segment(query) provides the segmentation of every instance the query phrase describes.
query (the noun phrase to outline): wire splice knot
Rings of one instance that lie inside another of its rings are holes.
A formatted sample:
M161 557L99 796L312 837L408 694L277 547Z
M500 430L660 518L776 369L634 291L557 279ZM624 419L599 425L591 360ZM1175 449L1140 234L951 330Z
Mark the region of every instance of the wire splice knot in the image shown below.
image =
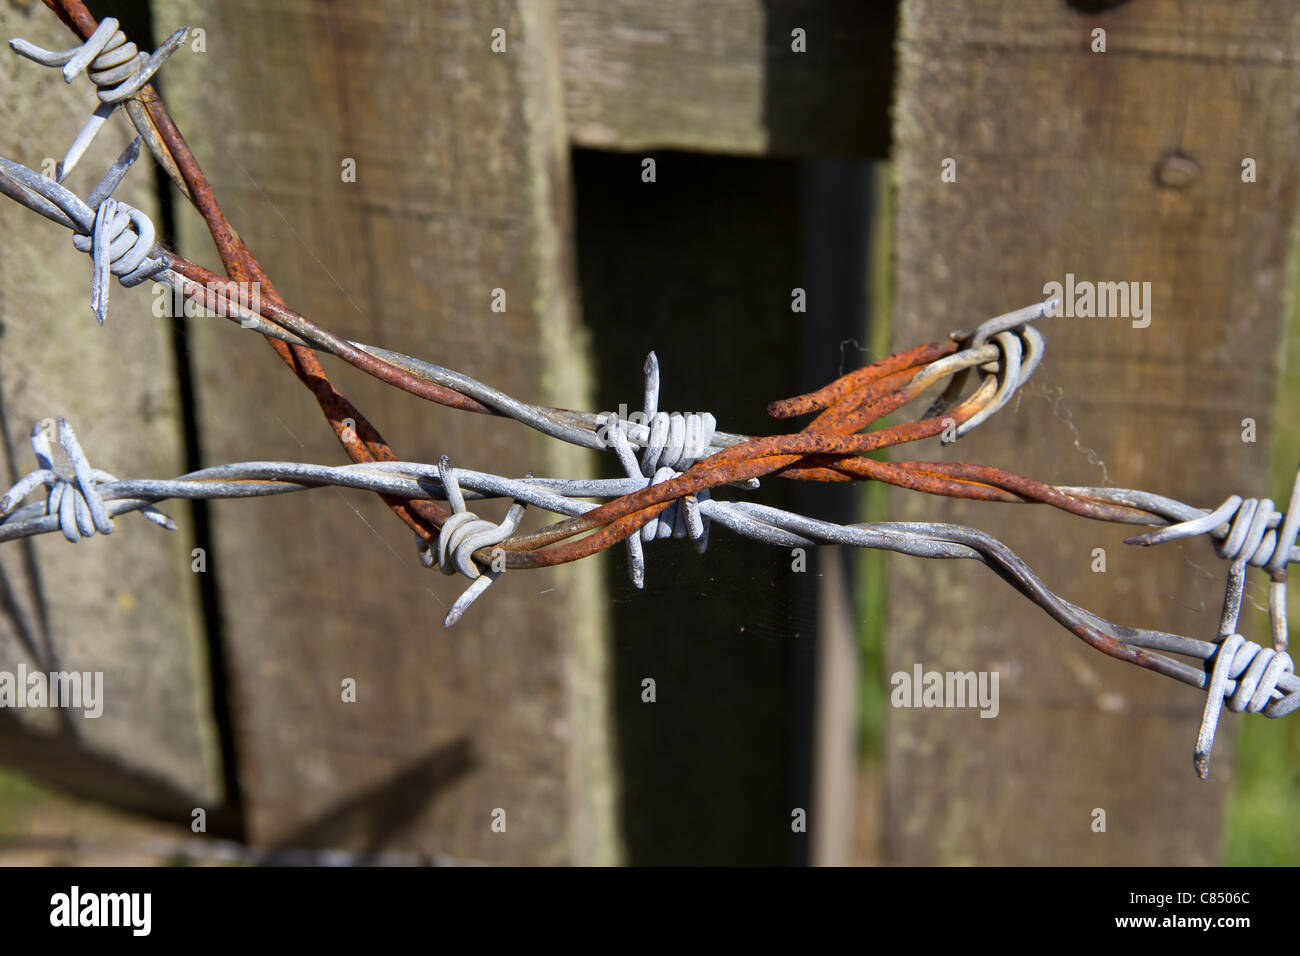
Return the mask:
M954 332L951 337L965 344L960 352L931 366L931 373L951 362L959 368L944 391L931 405L922 418L939 417L960 398L970 367L963 356L980 352L988 353L988 359L977 366L981 379L980 394L992 393L990 400L980 403L980 409L955 428L958 439L967 434L1002 409L1035 372L1045 354L1045 342L1040 332L1028 323L1054 314L1060 303L1059 299L1050 299L985 321L972 332Z

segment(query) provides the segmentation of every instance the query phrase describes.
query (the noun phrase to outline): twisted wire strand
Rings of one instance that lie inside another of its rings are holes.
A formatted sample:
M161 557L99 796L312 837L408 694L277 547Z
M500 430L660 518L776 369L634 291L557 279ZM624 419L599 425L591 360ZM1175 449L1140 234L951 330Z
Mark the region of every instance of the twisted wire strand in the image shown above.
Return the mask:
M750 439L717 432L712 416L676 416L658 411L658 362L652 355L646 366L645 424L639 426L609 413L595 415L527 405L464 375L361 343L348 343L428 379L469 394L495 409L547 434L588 447L613 447L630 478L639 480L632 492L682 475L672 465L688 467L704 455ZM0 189L48 218L74 229L78 249L91 252L95 264L91 303L101 321L106 302L106 270L135 283L151 276L175 288L178 278L168 268L167 254L153 248L147 217L110 204L110 194L140 150L137 140L119 158L90 196L99 203L94 210L58 184L6 160L0 160ZM984 380L966 404L976 410L958 426L959 438L1003 407L1042 361L1043 339L1028 323L1055 310L1055 299L983 322L955 354L931 363L912 378L907 387L915 395L947 375L951 383L933 408L942 410L960 395L962 378L977 367ZM644 555L639 543L670 534L691 537L701 548L707 545L707 519L720 516L731 530L773 543L797 540L784 526L756 519L752 508L719 506L703 491L677 499L628 538L629 569L636 587L644 585ZM1269 546L1269 530L1281 521L1268 505L1231 509L1227 503L1202 523L1222 526L1230 510L1241 516L1234 525L1213 533L1226 539L1221 554L1240 555L1257 565L1274 564L1273 618L1285 648L1285 562L1294 550L1294 523L1285 547ZM1138 503L1173 505L1173 517L1205 516L1205 512L1129 489L1057 489L1066 493L1090 492L1099 500ZM257 330L299 344L319 344L240 309L230 309L225 316ZM1197 770L1208 767L1208 752L1219 713L1208 705L1197 750ZM447 618L454 623L496 577L493 572L481 581L477 576ZM1196 532L1186 523L1180 530L1167 529L1134 543L1151 544ZM462 572L474 566L461 549L442 546L440 566L447 568L447 553L460 558ZM893 541L871 545L929 556L953 556L930 548L914 552ZM1168 663L1143 663L1193 684L1197 680ZM60 498L61 529L72 528L76 515L75 498L65 513ZM629 447L633 435L645 449L639 467ZM597 506L557 508L557 513L579 516ZM498 527L483 521L473 526L480 535ZM1076 619L1101 621L1070 605ZM1043 588L1030 596L1043 602L1050 593ZM34 516L33 532L50 529ZM1226 672L1225 687L1240 673ZM468 528L475 518L457 521ZM1178 642L1164 646L1177 652ZM1221 700L1212 690L1209 701ZM431 552L421 556L431 564Z
M290 328L247 308L244 303L223 297L219 315L260 334L293 344L339 353L340 344L364 352L413 375L476 400L488 408L546 434L583 447L598 449L610 447L605 431L609 426L609 414L597 414L527 404L468 376L391 350L311 332L303 323ZM1016 333L1027 342L1019 375L1006 373L1020 354L1011 337L1000 339L998 345L979 343L922 371L911 385L917 392L946 375L980 364L987 378L976 397L978 406L992 398L997 409L1004 405L1039 364L1043 341L1036 330L1026 327ZM0 158L0 191L51 220L84 235L91 235L98 214L68 190L20 164ZM166 251L153 246L142 266L136 263L146 244L119 242L122 254L132 256L118 267L134 283L149 277L168 287L192 295L196 284L171 271L172 259ZM1015 328L1048 313L1055 299L990 320L977 330ZM103 202L140 152L137 141L126 150L90 197ZM716 425L706 448L711 454L748 440L752 437L718 431ZM651 441L654 422L646 424L627 422L623 426L632 441L643 447ZM97 284L92 284L92 309L101 302L107 306L102 262L96 270ZM674 436L671 415L665 433L660 423L660 437L666 444ZM142 229L153 230L146 217L137 210ZM103 322L103 310L96 308L96 316ZM754 479L743 485L756 488Z
M466 375L397 352L325 334L306 323L282 324L254 311L235 299L220 297L208 290L222 305L218 315L258 334L340 355L340 347L351 347L422 379L479 401L495 413L510 417L546 435L592 449L608 449L609 413L595 414L528 404ZM1041 335L1026 324L1053 311L1057 299L1050 300L990 319L971 334L971 346L920 371L908 388L917 393L945 376L953 376L953 387L970 367L979 364L986 379L968 403L979 409L992 400L996 409L1003 406L1036 369L1043 351ZM19 164L0 157L0 191L40 214L84 236L92 236L98 212L64 187ZM120 241L117 248L130 257L119 267L134 283L149 278L188 295L203 288L172 270L173 256L154 245L136 266L145 243ZM102 204L139 154L139 142L133 142L89 197ZM717 431L716 424L706 449L711 454L752 439L752 436ZM95 270L96 281L92 283L92 307L102 325L107 296L102 263ZM654 423L625 422L623 427L632 442L644 448L650 441ZM989 344L983 340L1011 329L1016 333ZM673 436L671 415L663 434L665 445ZM142 229L153 230L146 216L136 210ZM1018 374L1007 374L1024 350ZM755 478L741 482L743 487L758 487ZM959 435L971 430L967 421L959 429ZM1023 350L1014 343L1024 340ZM983 414L975 425L988 418Z
M151 56L141 52L122 32L116 19L107 16L87 40L77 47L62 51L48 51L20 38L12 38L9 43L13 52L42 65L61 69L66 83L70 83L84 71L95 86L100 105L80 130L56 169L56 180L61 184L77 164L95 137L119 104L136 95L158 70L166 59L180 47L188 33L188 27L178 28Z

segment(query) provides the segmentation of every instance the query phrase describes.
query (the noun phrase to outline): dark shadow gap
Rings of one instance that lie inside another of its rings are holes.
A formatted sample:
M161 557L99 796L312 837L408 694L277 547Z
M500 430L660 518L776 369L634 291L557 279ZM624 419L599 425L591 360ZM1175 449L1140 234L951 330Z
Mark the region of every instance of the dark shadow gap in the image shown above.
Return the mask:
M763 114L770 153L780 155L866 158L888 158L892 128L890 120L895 68L895 44L899 3L894 0L830 3L823 0L763 0L765 27Z
M815 608L797 602L788 551L759 545L715 527L706 554L698 555L690 541L665 539L646 545L646 588L637 592L627 578L625 548L613 552L609 566L612 704L622 802L619 814L631 864L787 864L804 858L791 847L791 785L798 742L791 646L815 629ZM661 410L711 411L724 429L757 434L774 430L764 410L771 400L798 392L799 317L791 312L791 289L800 284L800 162L658 151L647 156L575 150L573 156L579 281L585 322L591 332L598 408L641 407L642 363L652 348L661 360ZM772 479L751 497L782 508L792 505L790 483ZM642 182L644 158L656 160L655 183ZM655 703L642 701L646 678L655 680ZM601 467L613 476L614 457L601 456ZM722 488L717 498L746 494Z
M243 842L246 838L246 817L239 767L229 663L221 603L218 561L209 561L205 571L197 574L201 614L206 642L212 713L219 744L225 803L220 812L207 815L211 834ZM189 320L182 315L171 319L171 345L174 357L183 432L185 471L194 471L205 467L199 427L195 378L189 350ZM176 249L178 193L163 170L149 158L141 158L152 169L159 206L158 241L165 248ZM124 11L113 4L106 4L110 14L121 21L121 27L128 37L142 37L149 50L155 45L151 8L148 4L129 4ZM189 499L194 530L194 544L211 557L215 546L209 502L201 499ZM164 85L160 73L152 81L162 95Z
M802 283L806 296L806 312L799 314L799 392L811 392L865 363L862 350L866 342L868 236L871 220L871 163L862 160L808 159L802 163ZM795 806L808 807L810 835L821 823L813 809L819 800L815 790L816 727L820 630L795 643L792 649L798 742L792 797ZM804 515L845 524L858 521L859 485L846 483L798 482L793 487L795 510ZM846 582L848 607L854 607L854 548L812 550L807 554L808 572L793 576L802 602L820 611L820 579L825 561L838 560L843 563L841 579ZM803 852L800 863L809 863L810 842L802 839L794 848Z

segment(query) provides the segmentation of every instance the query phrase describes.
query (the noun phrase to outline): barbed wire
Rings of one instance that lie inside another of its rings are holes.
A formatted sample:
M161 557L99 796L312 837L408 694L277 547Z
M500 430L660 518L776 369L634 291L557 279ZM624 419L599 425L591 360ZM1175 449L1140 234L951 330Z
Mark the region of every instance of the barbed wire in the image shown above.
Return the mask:
M1239 498L1211 511L1130 489L1078 489L1162 512L1168 519L1191 518L1128 541L1144 545L1202 534L1223 538L1262 542L1260 548L1240 550L1232 565L1218 642L1117 625L1058 596L1007 545L976 529L944 523L890 522L842 525L747 501L723 501L701 496L694 503L698 522L715 521L743 537L784 548L836 544L887 550L927 558L970 558L987 565L1063 625L1096 646L1109 642L1143 658L1143 665L1209 692L1196 752L1196 770L1206 776L1221 706L1279 717L1300 707L1300 682L1286 648L1285 611L1274 615L1275 647L1267 650L1235 633L1248 560L1300 559L1294 516L1300 513L1300 474L1285 518L1265 502L1242 507ZM437 564L445 573L462 573L473 582L447 613L444 626L451 627L505 570L502 544L515 531L527 503L559 515L579 515L598 507L585 498L615 498L645 485L643 473L620 479L515 478L452 467L445 455L436 466L413 462L387 462L368 465L326 466L292 462L248 462L217 466L169 480L121 479L90 467L68 422L57 419L58 442L67 452L72 471L60 470L48 450L43 422L32 428L32 445L42 469L29 473L0 499L0 541L58 530L70 539L111 531L111 517L170 498L242 498L288 493L331 485L405 497L449 501L454 511L438 539ZM485 520L467 509L466 500L511 498L510 510L500 523ZM643 587L645 568L641 534L628 535L629 567L635 585ZM635 465L626 428L611 429L612 444L624 465ZM1157 653L1143 653L1142 648L1179 654L1215 664L1210 673ZM46 503L15 507L24 497L42 485L51 489ZM702 538L683 516L670 534ZM97 510L105 517L93 519L69 505L74 487L91 516ZM1226 529L1220 519L1235 507Z
M175 526L153 506L170 498L238 498L297 492L330 485L376 492L415 531L421 563L471 580L444 620L449 627L508 569L544 567L577 560L623 541L634 586L645 585L645 545L665 537L689 538L704 552L712 522L752 540L784 547L844 544L929 558L978 560L1095 649L1208 691L1195 752L1195 769L1205 778L1222 707L1280 717L1300 707L1300 683L1287 650L1286 567L1300 558L1300 474L1284 513L1270 501L1232 497L1211 511L1138 490L1047 485L1006 470L960 462L876 461L867 453L931 437L953 442L996 415L1038 368L1046 345L1033 323L1057 310L1055 298L1000 316L938 342L914 347L849 373L817 391L772 403L767 411L776 419L815 415L799 432L758 437L720 431L712 414L661 411L657 357L647 358L641 410L593 413L529 404L455 370L336 335L290 309L275 294L247 297L245 285L263 283L265 274L226 220L197 164L147 80L186 35L180 29L150 57L134 52L111 19L97 26L78 0L50 0L85 43L57 54L14 40L15 51L73 76L89 65L103 104L57 167L62 180L117 102L127 102L140 133L83 201L58 181L0 157L0 192L73 232L74 247L92 257L91 311L104 323L112 275L128 286L150 279L210 311L266 337L315 394L354 464L333 466L288 462L248 462L217 466L167 480L121 479L90 467L69 424L57 418L54 431L67 462L57 462L41 422L30 435L38 466L0 499L0 542L59 530L71 541L112 531L112 517L137 510L164 527ZM1127 541L1140 547L1205 534L1230 564L1218 635L1209 641L1115 624L1058 596L1005 544L978 530L955 524L912 522L837 524L749 501L715 499L711 493L728 486L751 491L767 476L818 481L876 480L932 494L991 501L1044 503L1092 519L1159 527ZM385 382L447 407L510 418L555 439L616 454L626 477L609 480L516 478L456 468L445 455L435 466L401 460L330 383L313 356L325 351ZM142 141L204 215L230 278L221 277L158 245L147 215L111 197L140 152ZM1244 640L1237 626L1247 566L1269 573L1273 649ZM865 430L946 380L944 390L919 420ZM563 517L538 531L520 533L517 527L528 504ZM466 502L492 498L511 500L500 523L477 516ZM49 491L43 504L18 505L40 486ZM973 370L980 378L972 393L962 397ZM368 430L364 443L351 424Z
M45 66L59 68L68 84L84 71L97 88L97 95L101 103L80 131L56 168L55 181L62 182L72 170L117 106L131 99L145 86L167 58L179 48L188 34L188 26L177 29L152 56L144 54L122 32L116 19L107 17L84 43L71 49L57 52L46 50L19 38L10 39L10 48L20 55Z

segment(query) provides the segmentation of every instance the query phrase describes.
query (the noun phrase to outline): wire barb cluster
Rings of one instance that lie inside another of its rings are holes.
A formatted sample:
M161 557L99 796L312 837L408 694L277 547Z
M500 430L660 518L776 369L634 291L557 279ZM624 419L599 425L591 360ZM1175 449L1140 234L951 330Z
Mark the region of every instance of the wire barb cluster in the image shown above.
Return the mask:
M1283 675L1294 675L1294 663L1288 653L1264 648L1234 632L1223 640L1216 655L1194 756L1194 767L1202 779L1208 779L1211 753L1221 710L1225 701L1232 712L1263 712L1267 717L1278 718L1300 707L1300 690L1287 694L1278 690Z
M139 284L167 269L167 260L161 256L151 256L155 235L153 223L141 210L112 198L105 198L97 207L92 236L73 235L73 244L80 251L89 253L92 257L92 278L91 307L100 325L106 320L110 274L118 277L123 286L128 288Z
M474 582L452 606L443 625L449 627L456 623L468 608L504 571L491 566L481 572L473 561L476 550L496 545L510 537L518 526L527 502L513 501L503 522L497 523L481 519L467 509L455 471L446 455L439 459L438 470L445 494L452 507L453 514L443 525L437 541L437 560L442 573L450 575L458 571Z
M1197 747L1197 771L1205 775L1222 705L1278 718L1300 707L1300 683L1286 653L1264 650L1234 634L1244 586L1244 563L1234 561L1218 641L1207 641L1116 625L1057 596L1004 544L978 530L950 524L885 522L842 526L753 502L703 498L698 504L700 515L755 541L785 547L837 544L882 549L925 558L969 558L987 565L1058 621L1100 649L1209 691ZM452 516L444 525L435 551L425 546L421 561L448 574L462 573L472 582L446 615L445 626L452 626L503 572L499 568L527 503L561 515L580 516L599 508L583 498L620 498L645 485L644 474L608 480L513 478L454 468L445 455L436 466L410 462L387 462L336 467L283 462L252 462L218 466L170 480L118 480L98 469L90 473L88 501L106 502L110 514L139 509L163 524L150 504L165 498L238 498L295 492L332 485L415 499L444 499L452 505ZM76 508L52 497L49 505L13 509L30 490L57 481L40 422L32 433L40 469L24 477L0 501L0 541L60 529L75 542ZM1176 527L1180 537L1219 530L1206 525L1212 513L1143 492L1124 489L1069 489L1148 507L1150 523L1188 517ZM470 498L510 498L509 512L500 524L481 519L465 503ZM70 427L60 419L59 436L72 461L85 461ZM1192 667L1150 650L1167 651L1197 659L1202 666ZM622 428L609 430L610 439L627 447L627 434ZM631 555L641 555L638 533L627 538ZM1291 546L1290 560L1300 559L1300 549Z
M640 488L650 487L681 476L683 471L707 456L716 431L716 418L710 413L666 413L658 410L660 375L658 358L652 350L645 362L644 409L637 414L648 429L641 461L637 462L626 430L633 418L623 421L616 412L602 414L602 429L628 477L641 483ZM709 500L709 492L705 490L672 502L662 513L651 518L638 533L634 532L625 539L629 555L629 571L634 587L644 588L645 573L644 543L667 537L691 538L698 553L705 553L708 544L709 522L701 510L700 503Z
M105 535L112 533L113 523L98 485L118 481L114 474L91 468L72 428L62 416L54 420L57 440L66 457L67 465L62 467L57 464L49 441L49 420L35 423L30 433L30 443L40 468L23 476L0 500L0 516L8 516L21 501L36 488L43 486L49 489L45 509L45 515L57 516L57 526L71 543L98 533ZM142 513L153 522L170 530L176 529L173 520L146 503L141 506Z
M56 180L61 183L72 170L117 106L137 94L159 69L163 63L184 42L189 27L178 28L151 56L141 52L122 32L116 19L109 17L103 20L91 36L79 46L63 51L49 51L19 38L10 39L10 47L19 55L45 66L60 68L66 82L70 83L83 71L96 86L100 105L79 132L56 169Z
M1241 590L1246 566L1262 567L1270 575L1270 615L1276 651L1286 651L1288 647L1286 591L1288 562L1300 560L1296 544L1300 531L1300 479L1298 479L1286 513L1276 511L1272 500L1231 496L1218 508L1200 517L1128 539L1126 543L1142 546L1208 533L1215 539L1215 550L1219 557L1231 562L1228 593Z
M73 246L92 257L91 309L100 325L106 320L111 276L117 276L124 287L135 286L151 278L170 286L178 279L169 273L172 258L155 243L155 226L147 215L134 207L111 198L111 194L139 155L140 141L138 136L122 153L85 201L57 182L11 160L0 158L0 191L53 221L73 230Z

